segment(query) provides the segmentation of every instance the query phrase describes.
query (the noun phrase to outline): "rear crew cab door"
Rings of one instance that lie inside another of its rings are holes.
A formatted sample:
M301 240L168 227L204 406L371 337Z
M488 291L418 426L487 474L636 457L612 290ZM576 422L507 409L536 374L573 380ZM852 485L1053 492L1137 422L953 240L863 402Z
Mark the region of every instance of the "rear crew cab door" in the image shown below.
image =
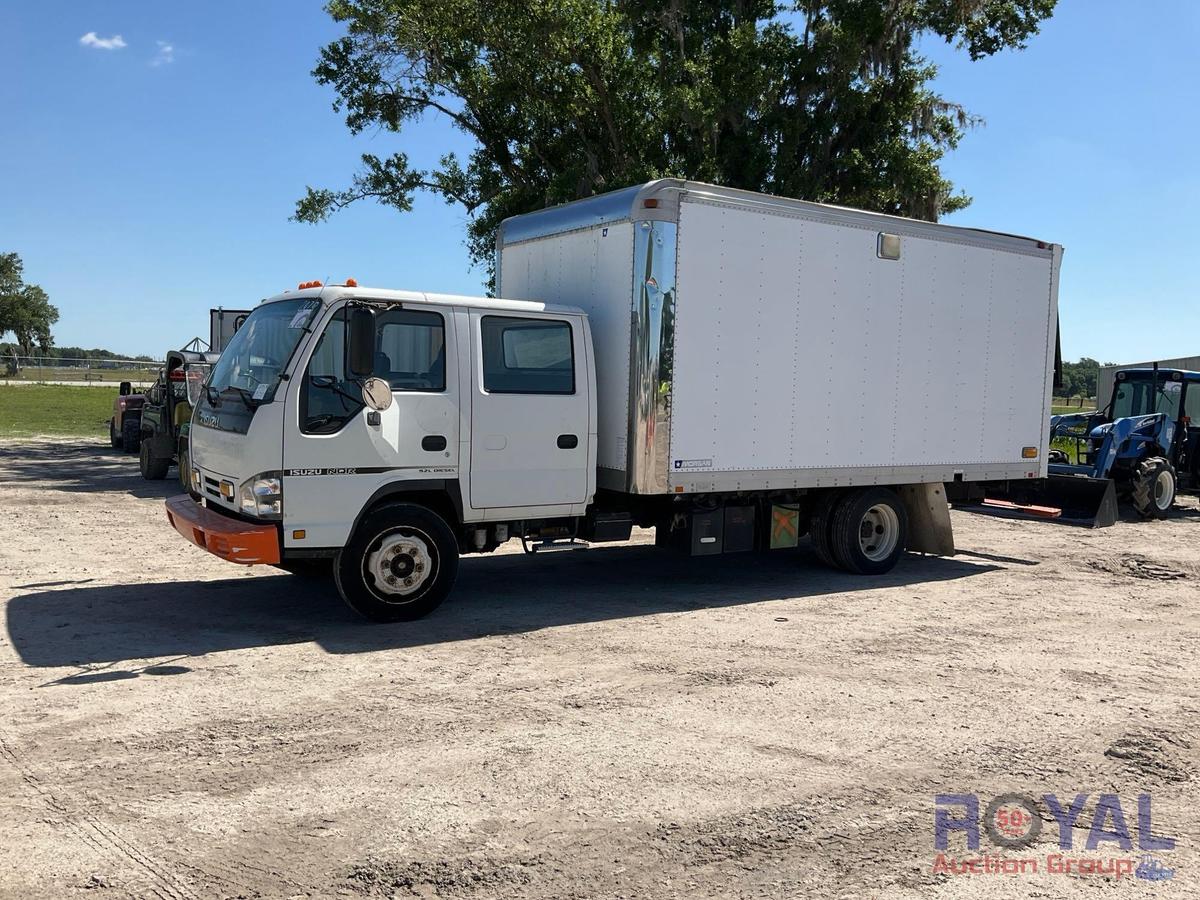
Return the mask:
M470 323L473 360L472 372L470 505L476 509L551 506L586 502L589 490L589 433L590 395L585 328L578 316L471 310Z

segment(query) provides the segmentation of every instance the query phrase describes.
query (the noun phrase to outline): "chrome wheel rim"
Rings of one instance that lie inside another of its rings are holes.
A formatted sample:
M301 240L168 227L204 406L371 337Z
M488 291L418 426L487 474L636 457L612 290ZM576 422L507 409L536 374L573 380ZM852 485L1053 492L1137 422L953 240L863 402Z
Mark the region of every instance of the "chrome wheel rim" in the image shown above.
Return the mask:
M377 595L386 602L408 602L424 591L436 576L438 566L435 545L428 535L416 528L405 528L387 534L376 541L364 564L364 572Z
M894 551L899 541L900 520L896 511L889 504L879 503L868 509L861 519L858 532L860 549L863 555L872 562L879 562L888 559Z

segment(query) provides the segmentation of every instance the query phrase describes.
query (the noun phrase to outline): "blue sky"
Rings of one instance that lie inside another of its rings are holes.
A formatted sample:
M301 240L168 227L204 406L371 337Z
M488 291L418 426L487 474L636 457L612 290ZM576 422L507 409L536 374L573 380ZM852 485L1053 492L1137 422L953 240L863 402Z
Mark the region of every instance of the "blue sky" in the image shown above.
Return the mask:
M318 3L275 0L181 4L53 0L39 4L3 4L0 15L6 50L0 57L0 109L5 110L1 151L0 249L22 254L28 279L43 285L61 311L55 342L158 355L206 329L209 306L245 307L305 279L356 277L361 283L463 293L479 293L482 273L470 269L462 240L464 213L425 197L408 216L363 203L316 227L287 221L306 184L340 187L364 150L384 155L398 146L394 135L350 136L331 107L332 93L309 77L319 47L339 33ZM1127 0L1060 0L1059 11L1025 51L974 63L939 42L923 48L941 67L938 89L985 119L946 160L945 172L976 201L948 222L1032 235L1067 247L1060 291L1065 356L1121 361L1200 353L1200 255L1189 213L1200 203L1200 171L1193 160L1200 137L1196 47L1200 40L1200 2L1164 0L1139 5L1135 16ZM403 147L418 164L467 145L462 137L435 120L407 138ZM122 46L103 46L119 34Z

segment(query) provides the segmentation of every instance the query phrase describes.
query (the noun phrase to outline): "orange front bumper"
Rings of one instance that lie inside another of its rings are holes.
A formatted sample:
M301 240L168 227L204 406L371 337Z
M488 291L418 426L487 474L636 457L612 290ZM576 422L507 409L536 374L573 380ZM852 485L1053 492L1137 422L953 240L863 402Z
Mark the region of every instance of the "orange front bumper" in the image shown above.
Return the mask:
M276 564L280 562L279 530L274 525L249 523L234 519L205 508L185 493L166 499L166 512L171 525L189 541L223 559L242 564Z

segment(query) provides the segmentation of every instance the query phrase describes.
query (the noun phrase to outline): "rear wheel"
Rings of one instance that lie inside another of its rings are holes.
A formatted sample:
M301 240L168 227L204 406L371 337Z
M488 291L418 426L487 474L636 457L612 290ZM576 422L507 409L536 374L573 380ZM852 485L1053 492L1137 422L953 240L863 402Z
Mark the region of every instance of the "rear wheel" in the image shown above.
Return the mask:
M1139 515L1148 519L1162 519L1167 516L1175 500L1177 492L1177 477L1174 467L1163 457L1151 457L1142 461L1135 467L1131 493L1131 499Z
M834 557L831 541L831 533L834 514L840 501L844 498L844 492L830 490L823 493L817 500L811 516L809 531L813 548L820 561L831 568L839 565Z
M139 451L139 464L142 476L147 480L161 480L166 477L171 460L167 458L154 456L151 449L151 442L142 440Z
M409 621L425 615L437 607L448 595L456 578L458 563L458 549L454 534L443 518L426 507L410 504L396 504L382 507L370 514L359 526L334 563L334 576L340 594L350 607L368 619L379 622Z
M893 568L906 546L908 522L906 509L895 493L886 488L874 487L853 491L839 504L834 514L830 538L834 556L839 566L849 572L867 575L884 574Z
M141 444L140 425L140 420L133 420L125 419L122 424L122 449L127 453L138 453Z

